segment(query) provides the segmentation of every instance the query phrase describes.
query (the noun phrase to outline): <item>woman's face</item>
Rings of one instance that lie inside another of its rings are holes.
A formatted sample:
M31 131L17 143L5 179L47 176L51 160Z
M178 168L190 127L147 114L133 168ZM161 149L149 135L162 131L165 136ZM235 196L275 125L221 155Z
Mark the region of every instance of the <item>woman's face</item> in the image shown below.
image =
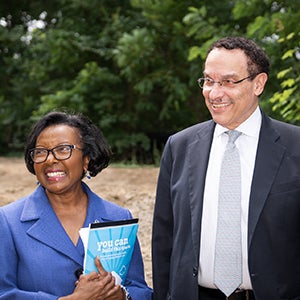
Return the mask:
M45 162L39 163L34 163L34 168L37 179L41 185L45 187L47 193L59 194L59 195L74 191L81 185L81 178L84 170L87 170L89 161L88 157L83 157L83 152L77 148L82 148L80 136L78 129L65 125L58 125L50 126L44 129L37 138L35 148L44 148L51 149L60 145L75 145L77 149L72 149L71 157L65 160L57 160L50 151L49 154Z

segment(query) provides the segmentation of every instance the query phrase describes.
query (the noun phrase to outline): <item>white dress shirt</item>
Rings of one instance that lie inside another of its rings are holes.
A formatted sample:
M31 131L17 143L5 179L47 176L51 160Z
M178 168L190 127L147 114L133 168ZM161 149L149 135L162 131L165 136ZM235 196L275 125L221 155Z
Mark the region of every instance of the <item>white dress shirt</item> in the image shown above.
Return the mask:
M214 283L214 262L215 246L217 225L218 203L219 180L222 157L226 147L228 137L225 133L228 129L217 124L215 128L206 175L203 203L202 225L201 234L198 281L199 285L204 287L217 289ZM242 256L243 280L240 289L252 289L248 267L248 248L247 244L248 230L248 213L250 193L260 130L261 126L261 113L258 106L254 113L244 122L235 129L243 134L237 139L235 143L239 151L241 164L241 180L242 184L241 191L242 195L241 200L241 210Z

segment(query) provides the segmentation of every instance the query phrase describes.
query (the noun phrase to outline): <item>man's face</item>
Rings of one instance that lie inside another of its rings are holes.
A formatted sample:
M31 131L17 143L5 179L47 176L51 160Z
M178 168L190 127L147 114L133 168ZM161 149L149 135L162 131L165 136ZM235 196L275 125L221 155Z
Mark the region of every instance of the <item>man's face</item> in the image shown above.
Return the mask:
M217 82L211 86L203 86L203 95L205 99L206 105L210 112L215 122L231 130L236 128L250 116L254 112L258 105L258 96L262 93L267 77L266 73L261 73L255 76L253 80L247 79L230 87L221 86L217 83L218 81L227 80L237 81L254 74L249 74L247 70L247 58L243 51L239 49L229 50L222 48L216 48L209 53L205 62L204 77Z

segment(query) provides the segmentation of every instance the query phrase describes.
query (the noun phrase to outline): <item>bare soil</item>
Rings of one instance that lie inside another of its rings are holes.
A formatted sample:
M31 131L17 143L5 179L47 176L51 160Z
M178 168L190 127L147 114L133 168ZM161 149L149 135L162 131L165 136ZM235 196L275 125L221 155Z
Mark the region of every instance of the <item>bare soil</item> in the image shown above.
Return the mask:
M158 173L158 168L151 167L127 168L123 168L110 166L92 179L86 181L92 190L102 197L124 207L128 208L132 212L133 216L139 218L139 227L138 236L141 246L145 268L145 275L147 283L152 287L151 256L151 239L152 219L155 195L156 184ZM6 158L0 157L0 207L31 193L36 187L36 178L27 170L23 159L15 158Z

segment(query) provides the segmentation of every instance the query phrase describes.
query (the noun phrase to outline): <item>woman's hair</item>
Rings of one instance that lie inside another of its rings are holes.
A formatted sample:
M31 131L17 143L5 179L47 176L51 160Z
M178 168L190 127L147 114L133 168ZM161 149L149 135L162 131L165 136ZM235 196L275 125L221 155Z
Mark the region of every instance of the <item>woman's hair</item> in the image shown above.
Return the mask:
M223 48L228 50L239 49L244 52L248 59L248 71L249 75L252 75L261 73L265 73L269 76L270 68L270 64L269 59L267 55L264 50L260 47L253 41L249 39L242 37L225 37L213 43L210 47L207 53L208 55L214 48Z
M33 127L27 139L24 152L25 162L28 170L35 175L34 164L30 155L30 150L36 147L36 140L43 130L50 126L61 125L66 125L77 129L80 135L80 139L82 143L82 147L83 155L89 157L88 171L91 176L95 176L105 168L107 167L110 161L112 153L100 129L92 123L90 119L80 114L71 114L63 112L50 112L40 119Z

